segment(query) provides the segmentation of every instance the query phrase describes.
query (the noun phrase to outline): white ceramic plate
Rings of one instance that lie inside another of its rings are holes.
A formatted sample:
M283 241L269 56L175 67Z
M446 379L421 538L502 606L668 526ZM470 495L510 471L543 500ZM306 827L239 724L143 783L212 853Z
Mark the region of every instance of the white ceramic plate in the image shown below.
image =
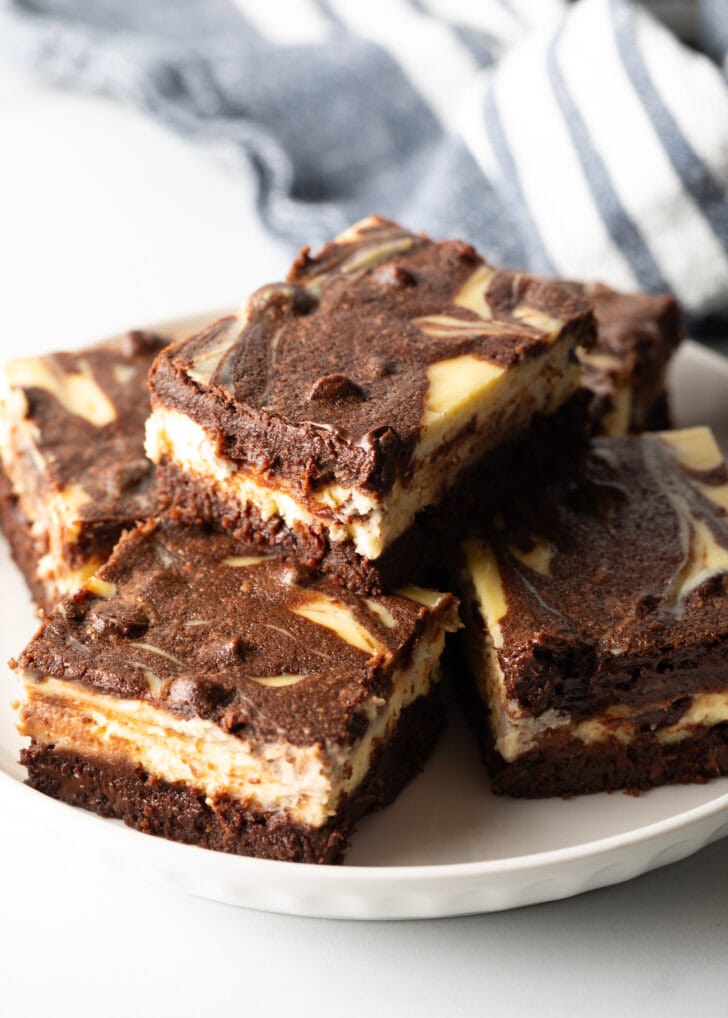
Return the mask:
M452 709L450 727L425 772L411 784L392 807L361 822L344 867L319 867L230 856L153 838L47 798L22 784L23 772L16 762L21 741L15 732L11 707L14 678L3 674L0 701L0 809L16 821L6 829L73 840L78 849L166 886L240 906L305 915L359 919L433 917L492 911L560 898L621 881L686 856L728 832L728 778L702 785L662 788L634 798L620 793L530 802L492 797L469 732ZM688 342L676 362L674 377L674 405L678 424L710 423L728 450L728 361ZM24 585L10 561L5 545L0 543L0 660L17 653L34 631L34 619ZM200 323L191 319L166 325L170 333L190 330Z

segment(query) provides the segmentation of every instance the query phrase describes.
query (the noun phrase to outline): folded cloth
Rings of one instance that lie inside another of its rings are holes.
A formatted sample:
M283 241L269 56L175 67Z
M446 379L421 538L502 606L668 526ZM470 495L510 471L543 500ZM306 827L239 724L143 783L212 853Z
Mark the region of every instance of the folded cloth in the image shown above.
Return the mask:
M9 0L0 14L0 52L13 55L57 85L113 97L141 109L236 166L242 158L255 167L259 213L270 230L297 243L317 243L373 210L439 236L458 235L472 240L490 260L566 276L603 280L622 289L672 289L696 322L728 315L728 84L716 62L684 45L640 5L624 0L476 0L154 0ZM706 25L728 19L726 0L705 0ZM728 35L713 31L712 41L724 58Z

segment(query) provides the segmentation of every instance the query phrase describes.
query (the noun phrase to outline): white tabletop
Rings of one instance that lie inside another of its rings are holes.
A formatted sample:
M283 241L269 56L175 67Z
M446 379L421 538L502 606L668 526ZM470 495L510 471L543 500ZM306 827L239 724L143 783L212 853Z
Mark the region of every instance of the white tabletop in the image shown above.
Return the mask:
M115 873L62 835L39 845L30 830L2 825L0 880L0 1014L12 1018L52 1014L57 1017L237 1014L264 1008L268 1014L331 1015L572 1015L726 1015L728 982L728 839L687 860L623 885L560 902L507 913L463 919L391 924L332 922L253 913L175 894ZM156 319L239 303L248 290L281 274L291 252L267 240L250 213L251 179L241 180L197 150L135 115L110 104L48 92L6 72L0 76L0 267L4 283L0 356L70 346Z

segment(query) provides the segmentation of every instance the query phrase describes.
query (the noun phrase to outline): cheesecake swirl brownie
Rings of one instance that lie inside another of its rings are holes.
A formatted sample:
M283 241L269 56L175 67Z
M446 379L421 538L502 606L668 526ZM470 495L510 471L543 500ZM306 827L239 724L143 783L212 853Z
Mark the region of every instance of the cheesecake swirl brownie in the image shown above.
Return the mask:
M48 794L153 833L215 849L270 858L317 862L338 862L357 817L390 801L423 764L443 723L436 687L445 633L458 627L457 604L452 595L411 587L383 598L361 598L299 565L245 553L230 536L164 521L149 521L122 538L106 566L52 612L16 663L26 699L20 707L21 731L33 741L23 755L31 785Z
M697 781L728 772L728 470L708 428L594 440L587 454L529 488L528 483L465 541L461 584L476 706L471 709L489 750L495 790L521 796L569 794L619 788L647 788L666 782Z
M13 360L3 370L4 390L0 411L0 519L13 552L37 603L47 609L89 577L107 558L123 529L153 514L156 504L152 463L144 455L144 423L150 411L146 380L152 361L168 341L151 333L133 332L119 340L76 352Z
M682 315L678 303L668 294L621 293L599 283L573 284L575 292L589 300L593 307L597 323L597 341L592 351L580 351L585 387L591 393L590 412L592 427L596 434L615 435L670 427L670 418L666 387L666 374L669 363L683 337Z
M561 284L491 267L468 245L457 241L435 242L375 216L352 227L314 257L304 250L285 282L261 288L240 313L223 318L193 338L169 348L156 361L150 376L153 410L147 430L147 454L159 465L160 491L181 519L217 522L245 541L257 540L289 552L334 574L342 583L365 592L377 590L396 576L396 566L385 570L421 510L437 503L471 465L524 431L536 414L551 414L578 389L581 377L574 351L594 341L594 320L588 302Z

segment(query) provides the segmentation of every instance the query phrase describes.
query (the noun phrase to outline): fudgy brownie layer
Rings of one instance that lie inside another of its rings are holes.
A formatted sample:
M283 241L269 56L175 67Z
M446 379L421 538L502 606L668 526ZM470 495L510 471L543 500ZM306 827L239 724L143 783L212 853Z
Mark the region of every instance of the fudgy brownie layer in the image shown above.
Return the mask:
M692 736L673 744L662 744L648 734L643 734L627 745L611 738L604 743L586 744L579 740L565 737L552 745L527 752L512 762L505 762L499 754L491 751L488 758L493 790L497 793L526 798L565 796L622 789L640 791L667 784L700 783L728 773L728 724L722 723L697 732Z
M323 828L315 828L293 822L283 817L248 810L242 802L223 798L210 807L204 795L182 784L167 784L138 769L86 758L34 742L21 753L21 761L28 769L28 783L42 793L104 816L119 819L137 830L210 849L269 859L328 864L341 862L355 823L364 815L391 803L404 786L422 769L435 744L444 720L444 710L437 692L416 701L402 712L394 735L376 749L369 772L363 782Z
M51 596L45 585L38 577L38 564L40 556L37 545L31 536L30 524L20 508L17 499L12 493L7 476L0 467L0 525L6 537L14 561L24 578L33 599L37 606L47 612L52 608L55 599Z
M211 524L235 537L242 544L264 552L294 558L310 568L319 569L348 589L359 594L378 595L407 583L431 584L437 550L427 538L427 528L424 522L417 522L377 560L371 560L357 554L352 542L333 542L324 527L287 526L279 516L264 520L255 506L226 499L203 481L182 471L175 463L166 461L157 467L158 495L170 518L186 524Z

